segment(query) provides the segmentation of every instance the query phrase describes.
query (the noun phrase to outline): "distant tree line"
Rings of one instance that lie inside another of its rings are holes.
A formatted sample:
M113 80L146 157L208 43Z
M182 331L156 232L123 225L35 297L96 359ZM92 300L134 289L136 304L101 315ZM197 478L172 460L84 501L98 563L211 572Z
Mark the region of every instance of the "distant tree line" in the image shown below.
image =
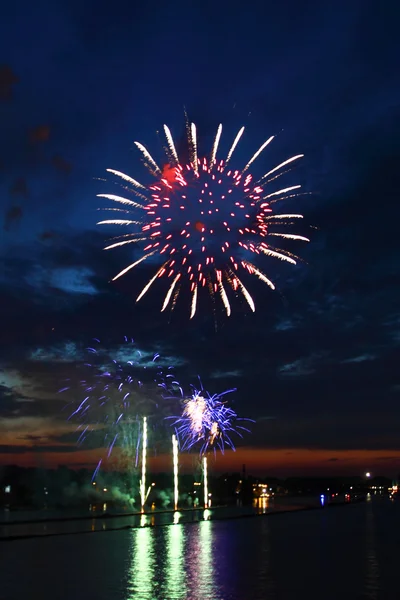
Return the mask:
M134 510L139 508L139 473L135 471L103 471L92 481L93 471L86 469L73 470L61 465L56 469L26 468L13 466L0 467L0 506L14 508L49 508L62 509L94 505L122 506ZM274 495L311 496L324 493L345 493L351 490L365 491L372 487L386 489L391 486L392 481L384 477L375 477L368 480L361 477L331 478L299 477L282 480L271 477L258 477L248 476L238 473L225 474L216 477L211 475L209 479L209 489L212 494L212 504L250 504L255 496L255 490L258 484L265 484ZM173 482L171 473L149 474L148 484L151 488L147 503L159 509L171 508L173 503ZM180 507L189 507L203 504L202 474L200 469L193 474L182 474L179 478Z

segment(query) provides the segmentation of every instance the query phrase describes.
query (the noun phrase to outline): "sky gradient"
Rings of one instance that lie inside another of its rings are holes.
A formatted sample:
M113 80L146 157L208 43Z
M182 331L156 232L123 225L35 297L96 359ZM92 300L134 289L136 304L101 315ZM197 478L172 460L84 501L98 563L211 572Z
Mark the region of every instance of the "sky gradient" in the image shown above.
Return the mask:
M96 464L102 448L77 448L73 425L66 421L65 399L56 392L82 361L82 352L94 336L100 338L111 356L121 351L123 335L133 336L152 372L151 358L156 351L186 385L200 376L211 393L237 387L230 400L238 413L258 421L233 455L218 458L214 469L238 470L245 461L250 470L285 474L375 471L390 475L400 471L400 380L398 369L400 330L397 172L400 156L399 116L400 92L396 62L397 29L383 8L373 8L361 0L342 3L308 2L307 8L293 1L244 8L236 3L158 4L116 2L111 10L106 2L41 2L28 21L24 15L31 5L23 1L7 6L0 27L0 198L2 211L0 289L1 314L0 357L0 464ZM178 140L183 135L183 107L198 127L200 147L208 153L219 122L229 141L243 124L247 129L237 156L244 163L270 134L278 137L259 159L261 171L296 153L306 154L294 176L309 194L284 207L301 212L310 226L311 243L298 251L306 263L297 266L270 264L277 293L256 282L252 289L257 304L254 315L241 303L229 319L218 313L217 324L206 304L189 323L187 307L179 305L172 315L158 312L165 294L151 293L137 305L134 300L155 267L146 265L114 284L109 282L134 253L102 250L106 234L97 227L99 201L95 194L111 192L101 180L110 167L140 178L144 171L132 141L139 140L157 153L161 149L157 133L166 122Z

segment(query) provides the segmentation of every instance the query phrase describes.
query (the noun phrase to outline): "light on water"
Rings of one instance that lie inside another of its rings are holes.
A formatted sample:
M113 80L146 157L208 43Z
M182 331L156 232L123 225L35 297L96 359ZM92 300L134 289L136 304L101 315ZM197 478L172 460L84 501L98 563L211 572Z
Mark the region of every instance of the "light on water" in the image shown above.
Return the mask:
M132 553L132 566L130 571L129 588L131 594L130 598L146 598L151 597L151 592L153 585L153 578L156 571L156 558L154 548L154 538L153 531L148 527L143 527L138 529L133 530L132 537L133 552Z
M91 534L87 524L80 535L53 535L49 537L5 542L0 567L3 598L21 598L39 594L42 600L66 600L83 597L87 600L184 600L192 598L198 600L275 600L282 598L339 600L398 598L398 560L396 531L400 528L400 506L397 501L371 498L368 502L345 505L331 510L326 496L324 510L293 511L274 517L262 516L263 498L258 506L258 517L220 520L223 513L216 510L200 509L189 514L184 511L173 513L169 516L168 526L151 526L156 523L167 525L163 515L144 514L137 517L132 529L100 532L102 523L96 523L96 532ZM60 533L72 533L71 524L54 524ZM315 507L321 504L318 496ZM26 525L20 525L29 533ZM64 565L68 558L68 570Z
M166 578L166 597L173 599L174 598L183 598L186 594L186 586L184 566L184 526L172 526L168 528L167 539L167 555Z
M156 530L151 527L144 527L132 530L132 547L128 586L129 593L128 600L139 598L144 600L156 598L181 599L189 597L195 597L199 600L208 600L215 597L215 577L213 559L213 524L209 519L212 511L204 510L203 516L205 520L188 528L177 523L166 528L163 548L159 547ZM175 513L174 518L179 519L180 513ZM164 568L159 568L162 563Z

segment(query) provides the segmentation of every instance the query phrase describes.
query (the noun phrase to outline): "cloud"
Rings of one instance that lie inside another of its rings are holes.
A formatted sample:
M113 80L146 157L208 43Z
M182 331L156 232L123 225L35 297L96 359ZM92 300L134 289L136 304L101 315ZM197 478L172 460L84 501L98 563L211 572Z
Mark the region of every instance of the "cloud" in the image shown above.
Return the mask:
M137 345L128 341L123 344L110 343L110 345L98 344L97 340L89 340L86 344L79 343L72 341L67 341L49 346L36 348L30 351L28 355L28 359L33 362L50 363L77 363L82 361L91 359L96 355L96 361L105 364L116 361L122 364L128 362L141 369L146 368L152 369L157 369L161 366L168 366L177 367L185 364L186 360L178 356L172 355L167 350L164 355L161 347L156 351L141 348Z
M76 343L69 341L63 343L58 345L54 345L46 348L41 347L33 350L29 354L29 360L33 361L48 362L74 362L78 360L82 357L82 353L79 351Z
M214 379L231 378L241 377L243 375L243 371L238 369L234 370L225 370L227 371L219 370L213 371L210 376L210 378Z
M341 361L343 365L344 364L359 363L376 360L376 355L365 353L367 354L363 354Z
M285 377L301 377L311 375L316 372L316 362L322 357L313 354L308 357L298 359L289 363L282 365L278 370L279 374Z
M28 284L38 288L48 287L53 288L72 294L96 295L98 291L94 286L90 280L94 275L93 271L87 267L73 267L59 268L55 267L46 269L39 265L36 265L26 278Z
M34 380L25 374L23 376L19 371L12 369L3 369L0 370L0 386L2 386L4 392L9 394L13 393L17 396L27 397L34 396L36 388Z
M10 443L18 439L26 439L26 435L39 435L42 440L54 440L55 435L59 435L73 431L74 426L62 419L56 419L53 415L47 416L39 416L26 416L4 417L0 420L0 430L2 441L6 440Z
M155 351L146 350L136 346L129 346L129 343L115 348L110 354L110 358L114 359L122 363L130 361L137 364L139 368L156 368L159 366L167 366L177 367L183 365L186 361L181 357L170 355L168 351L164 354L161 347Z
M280 322L276 324L275 329L277 331L287 331L295 329L296 326L295 325L293 321L286 319L287 320L280 321Z
M57 415L67 400L58 397L57 391L60 387L60 380L64 381L71 373L70 366L66 363L60 362L57 369L52 368L50 363L19 361L19 369L3 367L0 371L0 403L1 417L9 416L40 417L48 415Z

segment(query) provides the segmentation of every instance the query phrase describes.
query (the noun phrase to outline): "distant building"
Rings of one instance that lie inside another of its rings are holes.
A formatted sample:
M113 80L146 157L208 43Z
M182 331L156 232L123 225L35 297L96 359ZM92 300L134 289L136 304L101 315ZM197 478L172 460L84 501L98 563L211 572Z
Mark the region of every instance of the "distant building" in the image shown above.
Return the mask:
M272 488L269 487L267 483L256 483L254 484L253 485L253 497L256 498L267 498L274 495Z
M267 483L267 482L262 483L256 482L258 483L253 483L253 498L267 498L272 497L276 495L282 495L287 494L287 490L281 486L274 482L272 484L271 482Z

